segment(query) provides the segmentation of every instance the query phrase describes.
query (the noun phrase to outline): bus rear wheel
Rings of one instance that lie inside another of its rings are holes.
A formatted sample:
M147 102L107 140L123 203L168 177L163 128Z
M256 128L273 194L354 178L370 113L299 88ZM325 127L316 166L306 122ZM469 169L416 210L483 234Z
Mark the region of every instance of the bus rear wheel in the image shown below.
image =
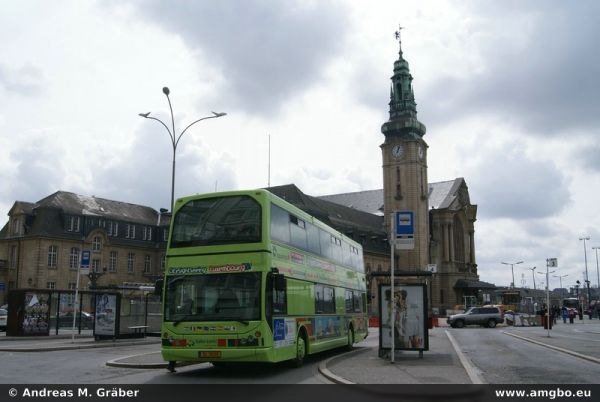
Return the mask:
M353 327L351 325L348 329L348 338L347 349L352 350L353 348L353 344L355 340L354 335Z
M307 350L305 336L303 332L299 333L298 338L296 344L296 356L293 362L294 367L301 367L304 362L306 356L306 352Z

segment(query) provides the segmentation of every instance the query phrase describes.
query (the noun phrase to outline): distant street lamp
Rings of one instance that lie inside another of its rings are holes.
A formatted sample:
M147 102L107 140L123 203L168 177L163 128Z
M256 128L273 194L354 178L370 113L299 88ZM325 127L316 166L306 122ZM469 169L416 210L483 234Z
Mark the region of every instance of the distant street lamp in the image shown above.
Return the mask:
M549 276L548 275L553 273L556 272L555 269L554 271L550 271L546 273L542 272L538 272L536 273L542 275L546 276L546 285L545 289L548 290L549 290L550 284L549 280ZM552 276L554 276L553 274Z
M97 283L100 277L106 274L107 273L107 269L108 268L104 267L102 272L94 271L90 271L87 276L90 281L89 289L95 289L98 287Z
M587 258L586 240L588 241L590 240L590 236L584 236L579 238L580 241L583 241L584 247L585 268L585 281L587 284L587 289L588 297L587 299L588 307L590 302L591 298L589 279L588 275Z
M221 117L226 115L226 113L222 113L212 112L214 116L207 116L196 120L191 123L178 135L176 135L174 117L171 102L169 97L170 91L168 87L163 87L163 92L167 98L169 104L172 123L172 130L161 120L157 118L149 116L151 112L145 113L138 113L141 117L158 121L160 123L165 127L171 139L173 151L172 166L171 195L171 212L173 212L174 202L175 175L176 157L176 151L178 143L185 132L193 125L204 120Z
M523 261L519 261L519 262L512 263L502 262L500 263L505 265L509 265L511 266L512 276L512 281L511 288L514 288L514 265L520 264L524 262Z
M557 277L559 278L561 293L561 296L563 292L562 283L562 277L566 277L569 275L567 274L563 275L552 275L553 277Z
M532 275L533 279L534 290L536 290L536 285L534 272L536 269L535 265L534 267L530 268L526 268L532 271Z
M594 250L595 250L596 255L597 269L597 289L599 289L600 291L600 271L598 261L598 249L600 249L600 247L596 246L591 248Z

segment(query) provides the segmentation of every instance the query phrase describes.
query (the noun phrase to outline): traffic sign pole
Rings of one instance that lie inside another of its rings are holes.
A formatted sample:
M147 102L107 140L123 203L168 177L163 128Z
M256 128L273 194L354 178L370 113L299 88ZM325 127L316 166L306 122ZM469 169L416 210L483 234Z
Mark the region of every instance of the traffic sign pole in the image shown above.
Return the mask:
M396 305L394 297L395 267L395 258L396 236L396 216L397 212L393 213L391 221L392 223L390 245L391 243L391 292L390 296L391 312L391 321L390 319L391 327L391 364L395 364L395 311Z
M79 289L80 272L82 267L89 267L90 259L90 250L82 250L81 258L78 263L76 278L76 285L74 298L73 305L74 306L73 311L72 334L72 343L74 343L75 338L75 334L76 318L78 313L79 301L78 293Z

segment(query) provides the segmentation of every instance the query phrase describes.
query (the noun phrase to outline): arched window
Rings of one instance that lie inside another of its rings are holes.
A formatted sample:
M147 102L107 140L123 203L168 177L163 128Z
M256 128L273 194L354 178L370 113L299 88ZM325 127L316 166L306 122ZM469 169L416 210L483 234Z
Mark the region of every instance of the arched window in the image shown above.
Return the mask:
M95 236L92 240L92 245L93 251L100 251L101 247L101 239L99 236Z
M75 247L70 248L69 261L69 268L72 269L77 269L79 261L79 249Z

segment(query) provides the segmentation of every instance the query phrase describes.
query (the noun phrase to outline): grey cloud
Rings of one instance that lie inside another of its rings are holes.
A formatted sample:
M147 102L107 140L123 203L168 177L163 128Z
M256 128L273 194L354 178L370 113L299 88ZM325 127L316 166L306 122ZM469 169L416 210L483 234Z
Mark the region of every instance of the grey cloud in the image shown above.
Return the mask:
M597 172L600 172L600 145L593 144L595 145L587 145L574 152L574 160L578 161L581 166L585 169Z
M506 149L498 150L493 158L486 158L469 173L469 186L472 198L479 206L478 213L481 218L510 218L515 220L546 218L557 214L570 204L571 200L566 178L552 162L530 161L521 151Z
M40 93L43 89L43 75L42 70L30 64L26 64L16 69L12 69L0 63L0 88L3 88L7 91L17 93L24 96L32 96Z
M600 3L592 1L564 2L560 1L502 2L487 1L474 3L457 3L457 7L463 7L465 14L476 14L485 21L479 28L485 32L485 40L480 40L478 49L483 65L479 73L473 74L459 71L452 77L441 76L429 86L426 93L417 94L426 109L426 114L434 120L428 123L447 123L452 120L471 116L494 115L537 136L557 135L593 129L600 123L600 99L597 95L597 90L600 86L600 48L596 39L600 36L600 26L597 22L597 17L600 13ZM518 29L516 21L531 21L531 26L522 26L521 40L513 40L520 35L504 34Z
M97 167L92 182L99 193L94 194L107 198L150 206L156 209L163 208L170 209L171 185L172 150L166 133L158 132L164 129L157 127L144 127L136 133L134 142L128 149L119 151L119 156L107 164L99 160L93 161ZM208 152L199 152L188 143L185 147L180 146L177 153L176 170L175 198L188 195L213 191L217 179L221 189L230 189L235 187L234 173L225 161L208 160Z
M34 202L62 188L64 179L68 171L61 160L63 155L51 140L41 137L33 140L28 144L7 154L7 159L12 168L0 170L0 180L3 184L0 188L0 203L11 206L17 200L21 201Z
M180 2L175 6L169 2L157 0L140 2L138 6L139 12L154 23L180 36L190 48L196 50L200 57L206 57L222 71L227 83L221 96L227 101L228 108L237 107L249 112L273 115L291 97L297 96L319 79L324 67L341 47L340 33L344 30L347 12L342 3L318 2L249 0L245 1L210 1Z

